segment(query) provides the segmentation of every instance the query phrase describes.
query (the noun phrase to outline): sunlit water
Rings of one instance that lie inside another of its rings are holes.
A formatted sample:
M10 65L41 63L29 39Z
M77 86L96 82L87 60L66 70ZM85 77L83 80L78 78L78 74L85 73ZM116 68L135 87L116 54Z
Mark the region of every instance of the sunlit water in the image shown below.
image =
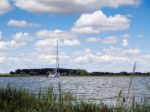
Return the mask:
M56 78L36 77L0 77L0 86L3 87L7 86L9 84L12 86L18 87L22 87L30 91L31 92L36 92L40 90L45 91L48 87L53 86L57 92L59 83L60 83L62 91L70 92L80 100L82 100L90 102L96 102L113 103L115 102L117 98L120 91L123 90L123 95L126 96L127 96L130 79L132 77L119 77L117 76L113 77L109 77L105 76L107 77L64 77ZM148 99L150 96L150 77L134 77L133 82L132 80L132 85L130 93L130 97L132 97L134 95L136 99L136 101L139 101L144 98Z

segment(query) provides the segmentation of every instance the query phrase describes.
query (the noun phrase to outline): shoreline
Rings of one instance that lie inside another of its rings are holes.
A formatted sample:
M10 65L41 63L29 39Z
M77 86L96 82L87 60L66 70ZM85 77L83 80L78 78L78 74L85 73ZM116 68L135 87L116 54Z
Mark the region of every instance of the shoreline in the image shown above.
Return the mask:
M83 76L79 75L72 75L68 76L60 76L63 77L130 77L133 75L81 75ZM12 74L1 74L0 77L47 77L47 75L31 75L25 74L27 75L22 75L20 74L21 75L17 74L13 75L15 74L11 75ZM134 77L149 77L150 75L134 75Z

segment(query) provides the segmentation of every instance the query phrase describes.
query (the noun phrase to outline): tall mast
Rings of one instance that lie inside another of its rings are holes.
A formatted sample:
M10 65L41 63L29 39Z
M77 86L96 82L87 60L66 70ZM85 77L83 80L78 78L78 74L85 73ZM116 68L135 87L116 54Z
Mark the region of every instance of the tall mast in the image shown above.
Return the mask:
M59 54L58 43L58 39L57 41L57 67L59 70Z
M58 43L58 39L57 41L57 45L56 58L56 73L58 73L59 65L59 56Z

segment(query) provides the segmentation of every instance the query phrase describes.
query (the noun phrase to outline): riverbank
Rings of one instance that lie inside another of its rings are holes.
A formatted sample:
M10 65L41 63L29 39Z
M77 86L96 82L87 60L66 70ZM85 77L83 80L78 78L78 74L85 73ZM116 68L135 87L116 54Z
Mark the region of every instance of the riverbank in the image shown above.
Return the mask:
M109 75L105 74L107 75L68 75L70 76L66 75L61 75L61 77L130 77L133 75L116 75L118 74L114 75L116 74ZM48 77L48 75L37 75L23 74L0 74L0 77ZM134 77L149 77L150 75L134 75Z
M47 77L47 75L35 75L25 74L21 75L23 74L0 74L0 77Z
M28 77L32 75L26 74L23 75L19 74L0 74L0 77Z
M135 99L134 96L131 100L129 104L128 101L128 99L123 97L122 98L121 91L118 95L117 104L113 106L106 105L102 103L100 104L91 103L87 103L82 101L77 101L75 97L74 97L69 93L65 93L61 91L61 88L59 84L59 89L57 95L56 93L51 86L46 92L42 92L40 91L36 94L30 93L27 91L21 88L12 88L9 86L8 86L5 88L0 88L0 111L3 112L13 112L11 111L18 112L149 112L150 110L150 104L144 101L139 104L136 103L134 99Z

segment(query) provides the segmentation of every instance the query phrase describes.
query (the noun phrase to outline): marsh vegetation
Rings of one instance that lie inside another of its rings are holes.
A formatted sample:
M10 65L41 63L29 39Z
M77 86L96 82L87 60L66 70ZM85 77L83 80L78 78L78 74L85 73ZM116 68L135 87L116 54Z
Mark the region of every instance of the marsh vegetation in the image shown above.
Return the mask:
M118 94L117 103L116 105L108 105L101 103L100 104L94 103L88 103L83 101L79 101L69 93L65 93L61 91L61 88L59 84L59 91L57 92L54 91L53 87L51 87L44 92L39 91L38 93L31 93L24 89L18 88L13 88L8 85L6 88L0 88L0 111L3 112L149 112L150 110L150 104L144 100L139 103L136 103L135 101L135 97L129 98L122 95L122 91Z

